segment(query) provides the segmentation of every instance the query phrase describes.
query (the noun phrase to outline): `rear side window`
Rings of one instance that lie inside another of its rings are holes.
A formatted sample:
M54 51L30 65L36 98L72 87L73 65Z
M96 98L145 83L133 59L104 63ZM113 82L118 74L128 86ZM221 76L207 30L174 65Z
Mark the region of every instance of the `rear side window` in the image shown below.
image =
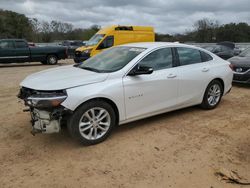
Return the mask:
M22 41L17 41L15 42L16 44L16 48L27 48L28 47L26 42Z
M173 61L171 48L162 48L164 49L159 49L153 52L148 55L143 59L142 59L138 65L141 66L145 66L154 68L152 69L154 70L158 70L162 69L171 68L172 67L172 63Z
M207 54L206 52L200 51L201 57L203 62L211 61L213 59L211 55Z
M200 51L195 49L183 47L177 47L177 50L179 58L180 65L187 65L199 63L203 62L201 56Z

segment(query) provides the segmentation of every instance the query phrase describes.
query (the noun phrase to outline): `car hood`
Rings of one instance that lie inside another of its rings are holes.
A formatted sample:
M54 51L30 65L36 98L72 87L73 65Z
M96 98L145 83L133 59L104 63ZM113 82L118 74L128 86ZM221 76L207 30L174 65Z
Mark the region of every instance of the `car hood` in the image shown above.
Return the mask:
M250 57L246 57L236 56L234 57L233 57L227 60L231 63L231 64L239 66L241 66L245 67L245 66L249 67L250 65Z
M54 68L35 73L28 76L22 81L20 85L31 89L48 91L51 90L60 90L79 86L84 85L105 81L110 73L98 73L86 70L76 67L72 66L74 65L70 65L68 66L64 66L56 68Z
M83 47L79 47L75 50L77 51L81 51L82 52L86 50L90 50L93 49L93 46L81 46Z

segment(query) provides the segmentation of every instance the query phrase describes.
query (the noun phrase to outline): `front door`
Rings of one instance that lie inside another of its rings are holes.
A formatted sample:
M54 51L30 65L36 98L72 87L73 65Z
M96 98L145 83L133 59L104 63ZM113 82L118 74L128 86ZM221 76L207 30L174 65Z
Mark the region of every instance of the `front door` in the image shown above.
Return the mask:
M158 111L170 109L176 105L178 94L178 74L175 67L173 65L173 59L172 52L171 48L162 48L152 52L140 61L136 66L145 66L152 67L154 71L150 74L142 75L130 76L128 75L123 78L123 82L125 98L126 116L127 119L140 117L141 116L158 112Z

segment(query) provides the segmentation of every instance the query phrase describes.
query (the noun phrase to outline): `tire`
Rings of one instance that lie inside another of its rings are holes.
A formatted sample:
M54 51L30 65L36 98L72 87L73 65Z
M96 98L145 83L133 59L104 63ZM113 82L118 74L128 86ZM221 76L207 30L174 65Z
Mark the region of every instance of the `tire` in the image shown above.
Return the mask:
M58 59L56 55L48 55L46 61L47 64L50 65L56 65L58 61Z
M204 95L203 100L201 104L201 107L205 109L213 109L217 107L221 100L223 93L223 88L221 82L217 80L212 80L207 87L205 92Z
M67 125L68 126L68 130L71 136L85 145L91 145L99 143L105 140L110 134L112 130L116 123L116 117L115 112L111 105L104 101L100 100L94 100L83 104L75 110L75 111L70 118Z

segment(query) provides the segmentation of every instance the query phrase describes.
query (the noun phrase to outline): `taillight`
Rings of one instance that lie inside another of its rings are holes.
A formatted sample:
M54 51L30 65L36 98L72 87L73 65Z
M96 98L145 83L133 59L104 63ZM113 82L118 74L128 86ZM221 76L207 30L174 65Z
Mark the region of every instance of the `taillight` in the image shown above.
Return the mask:
M234 70L234 65L233 64L229 64L229 67L232 69L230 70Z

